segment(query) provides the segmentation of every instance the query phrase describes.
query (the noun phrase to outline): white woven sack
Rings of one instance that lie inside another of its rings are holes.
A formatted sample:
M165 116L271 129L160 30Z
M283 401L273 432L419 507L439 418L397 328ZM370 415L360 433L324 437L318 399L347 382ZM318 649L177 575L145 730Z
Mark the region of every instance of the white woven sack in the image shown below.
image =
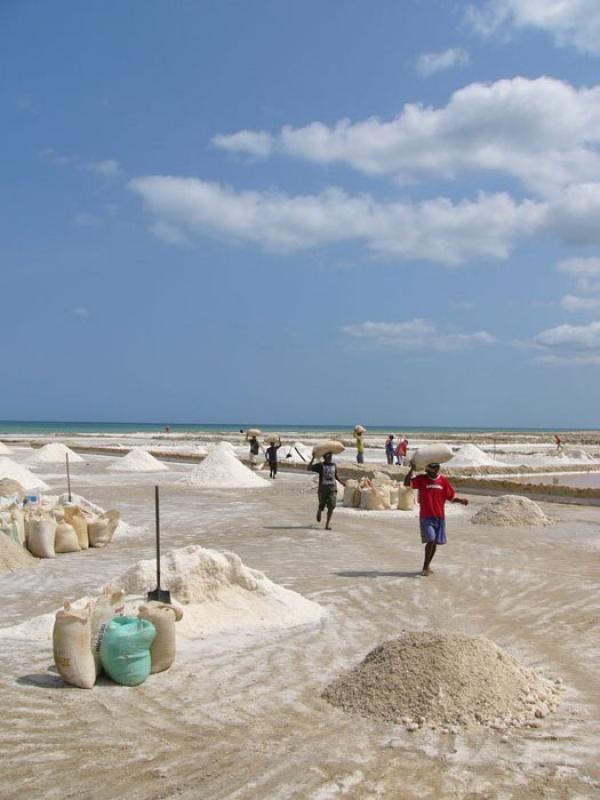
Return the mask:
M55 542L56 522L49 514L36 514L30 517L26 517L26 533L27 547L33 555L39 558L55 558Z
M120 519L120 513L114 510L106 512L92 522L88 523L88 534L90 547L103 547L110 543Z
M55 535L55 551L57 554L64 553L76 552L80 550L77 534L73 526L64 521L57 524Z
M84 689L92 689L96 680L96 668L91 647L91 628L90 624L91 608L90 604L79 610L75 610L66 601L63 609L58 611L56 615L53 633L53 644L54 660L59 673L65 682Z
M343 496L343 505L347 507L353 507L353 499L354 493L358 486L358 481L354 480L348 480L345 486Z
M424 469L429 463L443 463L449 461L453 456L453 452L449 446L444 444L434 444L423 446L418 448L412 456L411 460L415 465L417 469Z
M341 442L333 440L328 440L314 446L312 451L314 459L319 458L330 452L335 455L344 451L345 447Z
M383 510L384 507L381 496L374 488L363 488L361 491L361 497L360 508L366 510L372 511L373 510Z
M177 620L181 618L182 612L171 605L155 601L151 601L141 606L138 611L138 616L151 622L156 630L156 636L151 647L151 674L168 670L175 660L176 650L176 637L175 624Z
M88 523L86 517L81 508L77 506L66 506L64 509L64 520L73 527L76 533L80 549L84 550L89 548Z
M401 486L399 489L399 494L397 507L400 510L410 511L414 509L415 501L415 492L412 488Z

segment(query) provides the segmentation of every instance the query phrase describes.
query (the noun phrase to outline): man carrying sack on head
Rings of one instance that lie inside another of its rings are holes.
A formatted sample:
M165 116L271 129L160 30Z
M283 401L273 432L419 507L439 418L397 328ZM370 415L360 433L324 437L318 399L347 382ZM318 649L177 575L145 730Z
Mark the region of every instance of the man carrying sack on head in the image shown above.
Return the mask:
M409 470L404 480L404 486L413 488L418 490L418 500L420 508L420 524L421 540L425 547L424 561L421 576L429 576L433 572L430 567L438 545L443 545L447 543L445 524L445 505L446 501L468 505L468 500L456 497L455 491L449 480L444 476L440 474L440 463L430 463L425 468L425 475L412 476L415 470L415 464L411 461Z
M317 522L321 522L322 512L327 507L327 515L325 529L331 531L331 520L337 501L337 480L343 485L346 483L338 477L336 464L333 462L332 453L324 454L322 463L314 464L314 454L307 466L307 470L315 472L319 475L318 492L318 509L316 517Z

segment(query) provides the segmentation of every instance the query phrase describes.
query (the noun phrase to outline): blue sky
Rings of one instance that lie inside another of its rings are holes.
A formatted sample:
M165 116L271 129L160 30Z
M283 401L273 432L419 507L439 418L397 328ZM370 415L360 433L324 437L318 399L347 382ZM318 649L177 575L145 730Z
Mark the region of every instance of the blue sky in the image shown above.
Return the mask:
M293 0L46 2L7 0L0 5L0 83L4 153L1 170L0 258L5 371L0 407L2 419L325 424L599 427L600 349L600 7L596 0L486 0L476 3L441 0Z

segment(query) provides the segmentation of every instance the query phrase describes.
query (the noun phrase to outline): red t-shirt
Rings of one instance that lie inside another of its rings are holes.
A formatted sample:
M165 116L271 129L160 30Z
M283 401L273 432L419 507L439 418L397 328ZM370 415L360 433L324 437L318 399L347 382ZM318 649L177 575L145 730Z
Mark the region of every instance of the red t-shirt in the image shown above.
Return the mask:
M445 518L445 502L452 500L455 496L455 491L448 479L444 476L440 475L433 480L426 475L419 475L411 479L411 484L413 488L418 489L418 500L420 507L420 518L433 517Z

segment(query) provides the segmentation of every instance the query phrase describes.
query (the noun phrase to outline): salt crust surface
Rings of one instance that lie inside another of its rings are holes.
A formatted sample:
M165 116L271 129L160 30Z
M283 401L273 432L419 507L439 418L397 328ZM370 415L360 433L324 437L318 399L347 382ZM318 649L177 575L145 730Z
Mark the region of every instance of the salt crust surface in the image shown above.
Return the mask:
M536 720L543 717L557 705L559 690L557 682L547 680L537 672L524 666L500 649L492 641L459 633L425 632L407 633L372 650L361 663L340 677L325 689L323 697L344 711L404 725L410 730L426 725L451 729L455 726L486 725L500 730L528 725L537 725Z
M184 482L197 487L208 488L264 488L270 486L269 482L264 479L240 462L233 452L228 443L221 443L211 451L204 461L192 470L190 474L183 479Z
M2 442L0 442L0 455L3 456L10 455L14 452L11 449Z
M107 469L111 471L146 472L155 472L169 470L168 466L163 463L150 454L143 448L136 447L131 449L126 456L118 458L111 462Z
M9 478L17 481L28 491L35 489L46 490L50 488L47 484L32 472L25 467L18 464L9 458L0 457L0 478Z
M68 453L70 463L83 463L85 459L65 445L59 442L52 442L34 451L32 455L27 458L27 463L31 464L52 463L65 463L65 457Z
M177 623L177 636L186 639L197 639L205 635L250 628L280 628L316 623L322 618L323 610L318 604L269 580L264 574L245 566L236 554L218 552L194 545L167 552L161 560L161 587L170 589L173 600L183 606L183 619ZM145 560L137 563L111 585L123 588L127 593L124 613L136 613L136 608L145 601L144 596L148 590L156 588L156 566L154 560ZM51 613L36 617L14 626L0 629L0 640L51 641L55 615ZM85 604L89 598L81 598L73 603L78 606Z
M514 495L502 495L484 506L471 519L471 523L477 524L502 527L517 526L546 526L552 524L553 520L546 515L538 504L526 497Z

